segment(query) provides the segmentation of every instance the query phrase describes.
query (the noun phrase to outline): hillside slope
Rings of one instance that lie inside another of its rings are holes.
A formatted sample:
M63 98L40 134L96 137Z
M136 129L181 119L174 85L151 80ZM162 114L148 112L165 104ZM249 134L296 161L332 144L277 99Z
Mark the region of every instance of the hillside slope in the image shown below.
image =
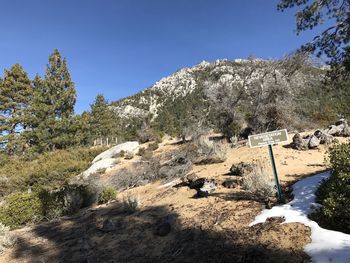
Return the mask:
M309 258L302 249L310 240L310 229L299 223L284 224L280 225L281 218L271 219L264 223L252 227L248 226L266 205L272 205L253 198L239 187L225 188L220 183L233 177L228 174L231 165L241 162L259 162L269 168L267 148L250 149L245 145L237 149L229 149L228 158L224 163L194 166L192 171L201 177L215 180L218 186L215 192L207 198L192 198L196 191L185 187L174 187L170 184L153 183L131 189L119 194L117 202L88 209L73 217L65 217L58 220L13 231L18 236L18 242L14 248L6 251L0 258L0 262L195 262L267 262L309 262ZM285 144L274 147L280 178L284 187L303 177L326 169L323 163L326 149L323 145L319 150L300 151L294 150ZM134 213L125 213L122 208L123 199L129 196L137 197L140 203L139 210ZM154 154L162 154L179 147L172 140L161 144ZM100 178L105 179L131 164L133 160L125 160ZM170 218L175 222L169 233L165 230L159 229L160 222Z

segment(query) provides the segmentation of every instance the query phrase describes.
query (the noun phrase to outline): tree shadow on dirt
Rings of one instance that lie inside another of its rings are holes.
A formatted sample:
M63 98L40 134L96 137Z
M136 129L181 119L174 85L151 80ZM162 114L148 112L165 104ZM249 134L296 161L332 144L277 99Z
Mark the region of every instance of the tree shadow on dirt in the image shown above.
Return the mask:
M258 242L256 237L261 234L262 229L259 225L239 231L229 230L215 231L211 229L204 229L194 223L184 221L175 213L164 206L151 207L132 213L126 213L117 202L103 208L86 210L78 216L64 218L59 221L43 223L34 227L33 231L35 238L29 235L23 235L19 240L15 248L14 255L19 262L129 262L308 262L309 258L301 251L295 250L287 250L269 246ZM169 214L175 215L176 220L171 225L170 231L159 231Z

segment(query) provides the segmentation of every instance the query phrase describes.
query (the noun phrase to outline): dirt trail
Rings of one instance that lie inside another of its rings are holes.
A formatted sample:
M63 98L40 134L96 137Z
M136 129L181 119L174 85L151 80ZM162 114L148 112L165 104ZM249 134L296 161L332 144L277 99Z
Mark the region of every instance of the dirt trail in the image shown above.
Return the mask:
M276 218L252 227L247 226L265 206L264 202L253 200L239 188L230 189L222 187L220 183L229 178L228 173L231 165L240 162L260 162L270 169L267 147L251 149L246 146L236 149L229 149L228 159L224 163L218 164L195 166L192 171L203 177L215 179L219 183L216 192L207 198L196 199L192 198L196 191L185 187L161 187L160 183L150 184L132 189L119 195L119 201L86 210L73 217L65 217L59 220L25 228L14 231L19 240L15 247L6 251L0 258L0 263L15 262L308 262L309 258L303 251L303 247L310 242L310 230L302 224L286 224L280 225L281 219ZM282 184L288 184L300 178L325 169L324 162L326 147L322 146L319 150L297 151L284 145L274 146L277 167ZM121 208L120 201L126 194L138 197L140 201L140 210L132 214L125 213ZM175 225L169 234L165 236L155 235L160 221L170 215L176 218ZM158 152L167 151L175 145L162 145ZM106 228L106 223L110 224L111 228Z

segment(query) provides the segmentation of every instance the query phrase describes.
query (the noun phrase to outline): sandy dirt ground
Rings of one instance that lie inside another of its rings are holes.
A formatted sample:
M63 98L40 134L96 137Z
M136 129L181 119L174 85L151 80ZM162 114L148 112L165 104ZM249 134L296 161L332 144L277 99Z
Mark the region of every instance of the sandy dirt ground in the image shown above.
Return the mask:
M5 251L0 257L0 263L15 262L309 262L309 257L303 251L303 247L310 242L310 230L300 223L282 224L282 218L273 218L264 223L249 227L249 223L266 207L266 203L254 199L239 187L231 189L222 186L220 182L233 177L228 174L231 165L241 162L259 163L271 169L267 147L250 149L244 145L238 148L230 148L228 158L224 163L194 166L192 171L200 177L214 179L218 184L216 191L207 198L194 199L195 190L184 187L163 186L160 182L134 188L119 194L118 201L85 210L74 216L20 229L12 232L19 238L17 244L12 248ZM293 150L286 144L273 146L281 184L285 187L303 177L325 170L324 157L328 147L322 146L317 150L299 151ZM134 196L140 201L139 209L131 214L121 209L121 202L125 196ZM159 227L162 221L170 216L175 222L169 234L163 236L159 235ZM159 154L178 147L169 143L163 145L157 150ZM128 160L115 169L128 166L133 160Z

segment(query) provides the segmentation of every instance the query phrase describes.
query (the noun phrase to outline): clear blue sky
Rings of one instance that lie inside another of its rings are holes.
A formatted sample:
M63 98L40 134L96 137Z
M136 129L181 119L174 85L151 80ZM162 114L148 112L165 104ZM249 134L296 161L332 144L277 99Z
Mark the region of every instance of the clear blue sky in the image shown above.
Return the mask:
M4 68L9 68L15 63L20 63L32 78L37 73L43 75L49 54L57 47L66 59L78 93L76 109L78 113L88 109L97 93L103 93L109 101L131 95L150 86L161 78L174 72L180 68L192 66L204 60L211 61L223 58L244 58L250 55L265 58L278 58L292 51L314 36L315 32L307 32L297 36L294 31L295 27L294 13L290 11L282 13L276 10L277 0L119 0L0 0L0 72L2 77Z

